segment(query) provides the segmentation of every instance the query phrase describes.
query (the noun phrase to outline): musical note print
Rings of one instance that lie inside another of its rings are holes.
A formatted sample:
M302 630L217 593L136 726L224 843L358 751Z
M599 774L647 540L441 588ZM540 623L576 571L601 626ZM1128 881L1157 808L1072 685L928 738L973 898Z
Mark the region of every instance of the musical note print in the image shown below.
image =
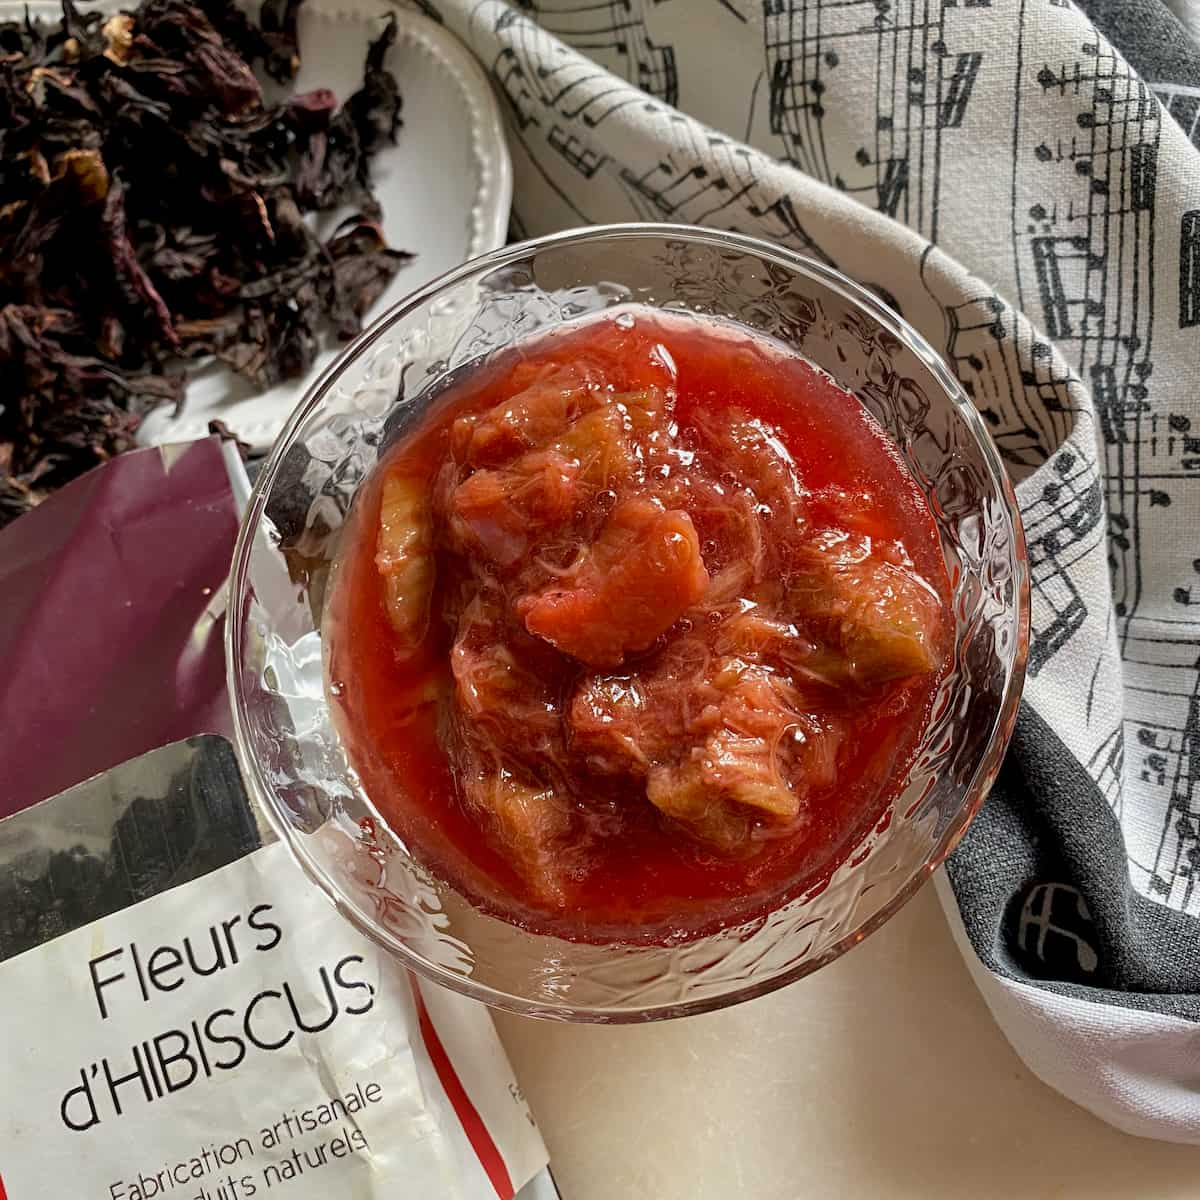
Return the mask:
M1190 695L1167 689L1179 678L1160 642L1146 641L1137 651L1133 686L1141 689L1154 688L1169 701L1163 705L1161 718L1154 723L1144 719L1129 722L1137 752L1133 765L1140 786L1161 802L1165 816L1156 836L1143 846L1131 846L1130 863L1133 882L1138 888L1174 908L1194 913L1200 910L1200 663L1195 663ZM1175 638L1176 648L1183 639Z
M1028 673L1035 677L1063 644L1081 627L1087 615L1087 605L1071 573L1080 559L1104 544L1102 485L1094 464L1065 450L1058 453L1051 462L1052 473L1036 503L1025 507L1024 517L1032 587L1037 594L1031 630Z
M979 410L1011 474L1019 481L1046 462L1052 447L1062 443L1082 409L1081 382L1072 372L1056 369L1048 344L1020 337L1014 313L996 293L988 291L959 304L943 298L923 268L922 277L927 291L941 305L947 325L944 355L964 389Z
M1118 819L1123 815L1123 785L1126 754L1124 724L1117 726L1097 747L1088 764L1089 773L1096 782ZM1138 729L1138 745L1144 745L1142 738L1145 731Z
M806 0L764 0L763 13L769 129L782 143L784 157L808 174L851 194L937 241L943 141L949 131L961 131L985 56L981 50L955 47L957 21L970 18L965 9L988 6L967 4L960 18L956 5L920 0L854 0L816 5ZM843 59L873 60L878 76L873 142L857 151L853 173L847 176L832 163L824 119L839 106L838 71Z
M543 28L643 91L673 106L678 102L679 85L673 46L656 44L649 35L642 6L630 0L593 0L585 3L525 3L523 7L534 13Z
M1043 329L1090 387L1105 448L1105 488L1110 514L1124 525L1122 537L1111 546L1117 617L1126 622L1135 614L1141 593L1139 457L1149 413L1147 381L1152 371L1151 344L1154 315L1154 220L1161 109L1145 83L1099 39L1082 45L1080 57L1072 63L1043 64L1036 73L1037 85L1022 108L1022 129L1040 131L1053 122L1040 123L1038 95L1058 109L1064 99L1077 103L1074 131L1034 141L1032 152L1017 156L1015 195L1044 193L1047 199L1013 212L1020 305L1039 312Z
M1179 325L1181 329L1200 326L1200 209L1185 211L1181 219L1179 289Z
M1015 939L1016 947L1025 957L1036 961L1035 974L1072 979L1094 974L1100 965L1099 955L1091 940L1094 930L1091 914L1082 894L1075 887L1061 883L1037 883L1026 892L1019 914Z

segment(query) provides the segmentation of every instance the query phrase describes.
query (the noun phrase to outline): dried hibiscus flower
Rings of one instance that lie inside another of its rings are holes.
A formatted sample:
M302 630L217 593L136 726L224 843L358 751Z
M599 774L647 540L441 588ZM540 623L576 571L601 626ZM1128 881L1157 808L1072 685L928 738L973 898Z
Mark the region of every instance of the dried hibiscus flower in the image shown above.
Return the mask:
M254 67L285 83L298 69L297 18L301 0L265 0L257 24L230 0L145 0L136 9L111 15L80 11L64 0L62 21L51 26L26 18L0 23L0 368L7 385L0 401L0 526L58 486L131 445L142 414L163 401L183 402L186 360L214 356L261 387L299 376L311 365L324 330L352 338L370 306L410 255L386 246L368 172L372 154L396 136L401 106L398 84L383 63L396 35L394 15L368 50L363 86L342 105L325 89L266 103ZM339 209L353 213L326 239L315 234L304 216Z

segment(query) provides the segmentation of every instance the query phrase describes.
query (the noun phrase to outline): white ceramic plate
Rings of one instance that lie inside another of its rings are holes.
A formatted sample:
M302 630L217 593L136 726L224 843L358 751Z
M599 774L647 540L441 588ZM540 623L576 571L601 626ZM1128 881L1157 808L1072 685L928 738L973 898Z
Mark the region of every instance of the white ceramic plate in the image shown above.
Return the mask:
M368 323L409 292L468 259L502 245L506 239L512 189L511 168L496 100L481 67L456 38L436 22L381 0L307 0L300 13L299 34L302 66L294 85L296 92L326 86L343 101L360 85L367 45L378 33L388 11L398 14L397 40L386 62L401 85L403 122L394 147L385 147L374 159L372 177L384 211L384 230L390 246L414 252L417 257L400 271L366 317ZM182 414L175 416L170 408L160 408L145 418L138 439L150 445L205 437L209 421L218 417L254 448L267 449L304 392L339 351L332 338L306 377L261 392L216 363L193 370ZM56 20L62 11L56 3L37 0L28 6L34 16ZM0 10L5 17L24 12L25 5L2 0ZM135 4L104 0L94 7L109 11Z

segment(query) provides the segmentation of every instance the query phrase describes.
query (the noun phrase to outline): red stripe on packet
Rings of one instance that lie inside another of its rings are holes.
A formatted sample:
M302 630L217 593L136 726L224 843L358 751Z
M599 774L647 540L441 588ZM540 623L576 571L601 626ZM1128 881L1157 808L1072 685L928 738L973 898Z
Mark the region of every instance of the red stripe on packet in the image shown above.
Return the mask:
M7 1200L7 1194L4 1185L2 1177L0 1177L0 1200Z
M438 1077L471 1145L500 1200L513 1200L515 1193L506 1165L485 1124L466 1092L440 1039L433 1024L416 980L409 977L415 1000L421 1034ZM5 1199L0 1185L0 1200Z

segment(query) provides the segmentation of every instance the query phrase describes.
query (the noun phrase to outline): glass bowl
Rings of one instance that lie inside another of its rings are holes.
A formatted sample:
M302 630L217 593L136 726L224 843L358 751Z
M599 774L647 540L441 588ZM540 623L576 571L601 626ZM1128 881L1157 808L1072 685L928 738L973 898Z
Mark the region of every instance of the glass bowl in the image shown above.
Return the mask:
M533 1016L596 1022L640 1021L703 1012L768 992L831 961L891 916L946 857L983 801L999 766L1017 712L1028 642L1028 568L1012 487L979 416L940 358L922 338L874 296L834 270L759 240L695 228L648 224L590 228L507 247L466 264L397 305L351 345L298 406L257 479L235 550L227 631L228 673L238 752L249 789L306 874L361 931L422 975L487 1003ZM532 933L481 912L424 867L380 821L351 768L334 728L322 684L321 613L329 568L355 492L396 430L416 416L452 373L520 339L569 319L627 302L719 316L773 337L802 353L855 395L891 434L935 515L953 592L954 657L908 777L892 809L823 885L746 924L675 945L580 944Z

